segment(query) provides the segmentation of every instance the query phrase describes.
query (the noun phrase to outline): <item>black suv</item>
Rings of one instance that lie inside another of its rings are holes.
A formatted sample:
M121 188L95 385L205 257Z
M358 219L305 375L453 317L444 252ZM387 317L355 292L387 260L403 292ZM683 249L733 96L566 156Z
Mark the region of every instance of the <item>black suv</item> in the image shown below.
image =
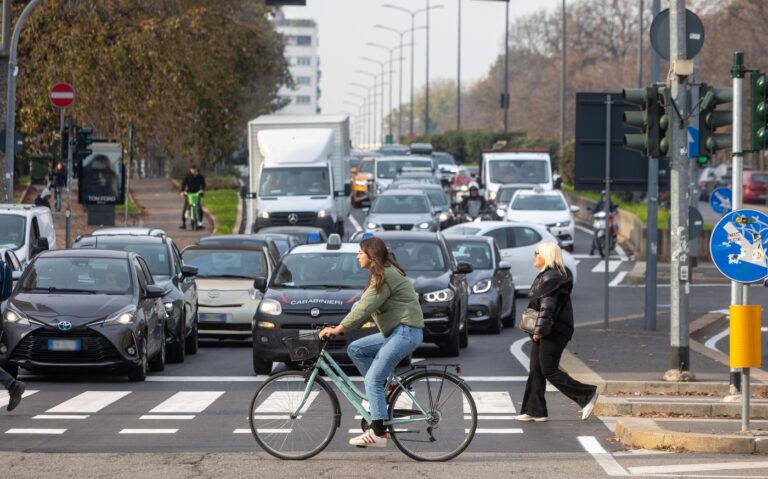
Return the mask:
M89 248L115 250L133 252L144 258L157 285L164 289L163 304L169 317L166 323L166 347L168 360L174 362L183 362L187 354L195 354L198 349L198 297L196 283L194 277L197 273L197 267L184 265L178 249L171 238L164 235L100 234L94 235L84 235L77 238L71 248Z
M397 261L405 270L419 296L425 322L424 341L437 344L446 356L459 356L460 348L468 346L468 324L467 320L468 300L468 288L465 276L474 270L469 263L456 263L441 233L388 231L372 233L377 237L385 242ZM357 241L371 234L358 235Z

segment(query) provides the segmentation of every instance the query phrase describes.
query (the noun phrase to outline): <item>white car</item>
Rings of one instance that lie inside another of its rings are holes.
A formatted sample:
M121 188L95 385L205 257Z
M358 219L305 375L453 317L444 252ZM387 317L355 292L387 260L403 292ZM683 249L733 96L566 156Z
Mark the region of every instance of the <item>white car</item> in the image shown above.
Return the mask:
M557 242L556 238L542 225L531 223L514 223L503 221L484 221L475 223L465 223L453 226L442 231L445 236L456 235L480 235L494 238L501 252L502 260L510 263L516 293L528 291L539 272L533 267L534 255L537 245L543 242ZM574 285L577 280L577 273L576 262L570 253L563 251L564 264L567 272L573 279Z
M513 196L507 209L505 220L511 222L536 223L545 226L550 233L557 238L559 245L563 248L572 252L574 247L575 229L573 214L579 211L579 206L569 206L562 192L558 190L544 191L539 188L534 190L518 190Z

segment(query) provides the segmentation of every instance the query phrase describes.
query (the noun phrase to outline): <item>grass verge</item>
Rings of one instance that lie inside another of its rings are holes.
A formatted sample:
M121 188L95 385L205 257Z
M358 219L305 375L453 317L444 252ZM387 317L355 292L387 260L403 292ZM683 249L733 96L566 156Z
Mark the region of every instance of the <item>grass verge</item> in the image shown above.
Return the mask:
M619 208L633 214L639 218L642 223L647 224L647 205L644 203L631 203L623 201L613 196L612 200ZM593 201L598 201L601 193L592 191L575 191L572 185L563 184L563 191L575 194ZM658 225L659 229L668 229L669 221L669 209L660 207L658 210Z
M128 207L128 215L139 215L140 211L137 205L133 201L129 194L127 209ZM125 215L125 204L120 204L116 206L116 215Z
M203 202L204 205L216 219L218 226L217 235L232 234L235 226L239 199L239 195L237 189L221 189L217 190L206 190Z

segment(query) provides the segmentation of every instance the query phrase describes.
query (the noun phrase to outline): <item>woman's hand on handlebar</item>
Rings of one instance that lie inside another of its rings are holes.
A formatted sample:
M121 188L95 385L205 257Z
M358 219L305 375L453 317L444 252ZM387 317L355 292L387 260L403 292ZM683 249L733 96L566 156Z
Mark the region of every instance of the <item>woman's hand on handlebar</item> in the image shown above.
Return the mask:
M345 326L339 325L335 327L326 327L322 329L319 333L319 337L322 339L331 338L331 337L343 334L346 330Z

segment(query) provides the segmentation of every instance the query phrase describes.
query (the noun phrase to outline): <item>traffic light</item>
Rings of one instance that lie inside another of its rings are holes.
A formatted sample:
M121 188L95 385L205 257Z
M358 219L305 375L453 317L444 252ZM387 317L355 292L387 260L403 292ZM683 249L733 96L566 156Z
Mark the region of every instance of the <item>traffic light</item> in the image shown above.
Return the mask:
M93 128L75 127L73 128L74 142L73 160L75 171L81 172L83 164L83 160L91 155L92 151L89 147L93 142L92 136Z
M750 76L751 89L750 93L751 119L750 127L751 137L751 150L763 150L768 149L768 75L761 72L753 72Z
M701 156L710 156L723 149L728 149L732 147L732 139L731 134L717 133L717 129L726 126L732 126L732 111L728 110L715 111L719 105L732 102L733 96L733 88L717 88L702 84L700 90L699 137L700 147L699 151Z
M670 132L668 116L665 109L666 102L665 97L666 87L654 86L646 88L631 88L623 89L622 95L625 102L640 106L641 111L626 111L623 115L623 121L625 125L639 129L643 133L626 134L623 141L624 147L641 153L645 156L656 157L664 156L668 152L670 142L668 136Z

